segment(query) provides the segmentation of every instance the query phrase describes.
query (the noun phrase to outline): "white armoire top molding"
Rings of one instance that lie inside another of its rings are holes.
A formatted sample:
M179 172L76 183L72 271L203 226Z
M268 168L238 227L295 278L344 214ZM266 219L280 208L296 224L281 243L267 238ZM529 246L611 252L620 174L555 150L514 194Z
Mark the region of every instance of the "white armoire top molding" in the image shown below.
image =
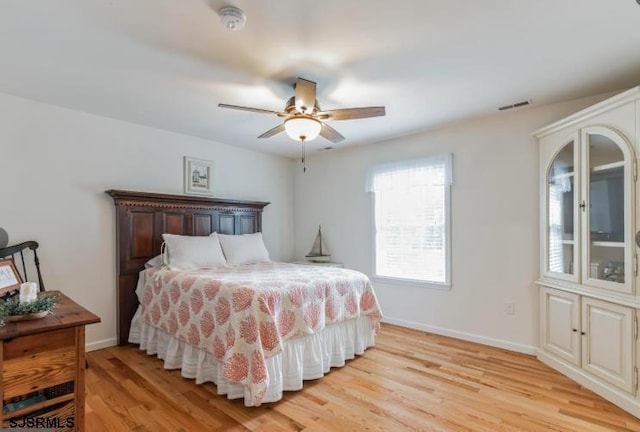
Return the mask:
M532 135L538 139L562 129L601 114L604 112L634 101L640 97L640 85L610 98L575 113L532 133Z

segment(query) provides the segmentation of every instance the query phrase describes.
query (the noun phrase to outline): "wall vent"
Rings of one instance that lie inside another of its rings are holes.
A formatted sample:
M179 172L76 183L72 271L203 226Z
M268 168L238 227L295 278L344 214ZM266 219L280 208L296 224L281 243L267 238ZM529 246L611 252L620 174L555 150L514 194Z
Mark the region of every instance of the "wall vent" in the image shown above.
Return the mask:
M498 110L502 111L520 107L532 104L533 103L531 99L529 100L523 101L512 104L499 107Z

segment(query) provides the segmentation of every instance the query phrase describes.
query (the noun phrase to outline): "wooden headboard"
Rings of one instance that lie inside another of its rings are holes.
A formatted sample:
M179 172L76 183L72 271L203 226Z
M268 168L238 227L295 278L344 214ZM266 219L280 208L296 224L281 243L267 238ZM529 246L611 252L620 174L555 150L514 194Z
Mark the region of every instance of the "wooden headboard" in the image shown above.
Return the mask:
M117 190L109 190L105 192L112 197L116 208L117 284L118 344L127 344L131 320L139 304L135 292L139 272L144 269L144 264L150 259L160 254L163 233L199 236L207 236L214 231L223 234L240 234L260 232L262 227L262 212L267 202L229 200L207 197L136 192Z

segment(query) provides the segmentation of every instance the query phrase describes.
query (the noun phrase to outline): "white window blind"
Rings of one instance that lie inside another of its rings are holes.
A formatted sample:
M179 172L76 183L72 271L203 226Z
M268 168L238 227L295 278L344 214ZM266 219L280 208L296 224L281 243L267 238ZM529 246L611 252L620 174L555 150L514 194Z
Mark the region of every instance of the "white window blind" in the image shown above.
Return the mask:
M374 193L375 243L375 276L413 280L438 284L450 285L450 237L449 226L450 196L449 189L452 181L451 154L428 158L375 166L369 172L367 190Z

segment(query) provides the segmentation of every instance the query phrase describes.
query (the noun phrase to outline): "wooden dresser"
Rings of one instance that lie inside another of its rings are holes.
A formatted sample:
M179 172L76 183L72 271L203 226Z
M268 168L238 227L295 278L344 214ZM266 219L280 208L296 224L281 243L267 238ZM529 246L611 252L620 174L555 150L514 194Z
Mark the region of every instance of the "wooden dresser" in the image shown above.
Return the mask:
M46 295L57 294L59 303L53 312L45 318L29 321L11 322L0 328L0 360L2 364L0 380L0 392L2 396L2 410L0 414L1 428L40 428L59 431L84 431L84 422L85 384L84 380L85 366L85 325L100 322L99 317L88 311L61 293L49 290Z

